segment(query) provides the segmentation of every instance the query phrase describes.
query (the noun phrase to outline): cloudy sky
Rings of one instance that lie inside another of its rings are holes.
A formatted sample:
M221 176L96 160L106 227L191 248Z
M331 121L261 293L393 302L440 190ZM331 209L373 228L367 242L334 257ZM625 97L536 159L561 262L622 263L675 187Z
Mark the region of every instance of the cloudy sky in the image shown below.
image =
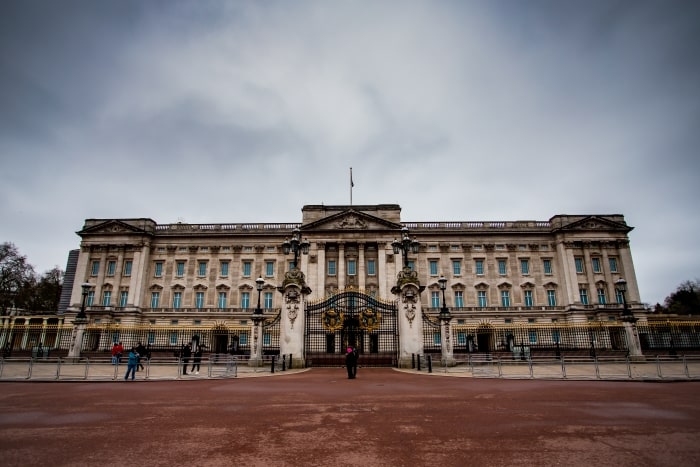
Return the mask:
M691 0L657 1L515 1L255 1L5 0L0 5L0 240L13 242L40 274L54 266L65 267L68 251L79 246L78 232L86 218L149 217L158 222L300 222L303 204L349 204L349 167L354 167L353 204L399 203L404 221L547 220L555 214L623 214L634 229L629 235L643 302L659 303L684 280L700 278L699 208L700 192L700 2Z

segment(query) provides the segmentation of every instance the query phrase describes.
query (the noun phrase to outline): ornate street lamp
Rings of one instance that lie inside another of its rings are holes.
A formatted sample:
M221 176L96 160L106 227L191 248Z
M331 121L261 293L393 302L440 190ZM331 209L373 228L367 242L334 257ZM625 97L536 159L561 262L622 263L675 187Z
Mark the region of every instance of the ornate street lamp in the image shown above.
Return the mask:
M79 312L76 317L76 319L84 320L88 318L87 317L85 312L86 306L86 301L89 291L93 285L88 282L81 284L82 290L82 298L81 307Z
M446 287L447 283L447 279L442 275L438 280L440 288L442 292L442 307L440 311L440 319L450 319L451 317L449 310L446 305L445 294Z
M296 228L293 230L293 234L291 240L287 238L282 245L283 251L285 255L291 252L294 254L293 268L296 269L297 268L299 253L308 254L310 245L308 239L301 239L300 229Z
M408 255L409 251L414 254L418 253L420 244L415 239L411 241L409 234L409 230L405 225L401 230L402 236L401 240L394 239L392 243L394 254L403 253L403 267L404 269L408 268Z
M619 290L622 296L623 306L622 319L628 319L633 317L633 315L629 309L626 299L627 283L624 278L619 278L615 283L617 290Z
M264 286L264 280L261 276L255 281L256 283L256 288L258 292L257 308L253 311L255 315L262 315L261 303L260 300L261 292Z

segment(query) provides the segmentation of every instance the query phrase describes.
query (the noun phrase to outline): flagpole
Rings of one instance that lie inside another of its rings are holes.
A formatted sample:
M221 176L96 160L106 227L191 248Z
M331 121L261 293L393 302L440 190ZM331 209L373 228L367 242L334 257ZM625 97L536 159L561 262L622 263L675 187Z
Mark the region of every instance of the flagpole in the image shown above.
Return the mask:
M354 185L352 177L352 167L350 167L350 203L351 207L353 203L352 200L352 189Z

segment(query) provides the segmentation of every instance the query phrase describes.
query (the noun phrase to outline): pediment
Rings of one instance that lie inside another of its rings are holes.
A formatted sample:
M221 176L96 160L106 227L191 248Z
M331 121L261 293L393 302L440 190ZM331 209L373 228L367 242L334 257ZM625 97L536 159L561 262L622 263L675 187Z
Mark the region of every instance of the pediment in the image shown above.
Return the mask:
M397 230L402 228L401 224L393 222L362 212L353 209L349 209L301 226L300 230L334 230L338 231L357 230Z
M100 224L93 225L78 232L78 235L93 234L128 234L132 233L139 234L143 234L148 233L144 230L136 227L119 220L114 219L112 220L106 220Z
M632 230L632 227L628 226L626 223L613 220L605 216L590 215L592 216L587 216L565 225L563 225L557 230L562 231L621 231L628 232Z

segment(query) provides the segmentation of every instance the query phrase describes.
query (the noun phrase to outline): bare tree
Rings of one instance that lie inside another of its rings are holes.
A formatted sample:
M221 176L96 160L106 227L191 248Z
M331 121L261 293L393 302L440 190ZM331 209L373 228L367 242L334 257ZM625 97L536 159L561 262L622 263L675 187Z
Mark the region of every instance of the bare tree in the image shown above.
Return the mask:
M5 315L8 309L16 307L25 307L31 299L31 289L35 281L34 269L27 261L26 257L20 254L14 243L5 242L0 245L0 313Z

